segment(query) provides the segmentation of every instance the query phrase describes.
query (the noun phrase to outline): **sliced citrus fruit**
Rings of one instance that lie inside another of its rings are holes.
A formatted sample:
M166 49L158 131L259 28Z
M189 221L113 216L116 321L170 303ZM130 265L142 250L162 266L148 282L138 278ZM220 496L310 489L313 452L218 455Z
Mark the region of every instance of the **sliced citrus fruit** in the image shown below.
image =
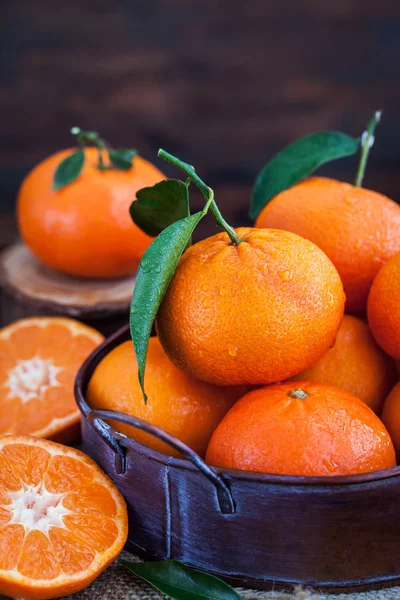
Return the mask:
M60 597L77 592L92 582L121 551L126 541L128 531L126 506L123 497L112 482L91 459L76 449L68 448L57 443L32 437L7 435L0 437L0 594L32 600L43 600Z
M73 437L79 423L79 411L74 400L73 387L75 376L81 364L91 351L103 341L103 336L95 330L72 319L55 317L39 317L20 320L0 330L0 434L22 434L68 441Z

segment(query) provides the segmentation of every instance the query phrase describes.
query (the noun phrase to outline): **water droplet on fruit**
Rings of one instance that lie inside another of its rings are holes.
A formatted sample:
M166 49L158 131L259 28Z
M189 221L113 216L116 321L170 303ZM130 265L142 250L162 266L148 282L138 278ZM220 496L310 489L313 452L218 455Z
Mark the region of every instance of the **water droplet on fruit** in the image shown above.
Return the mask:
M202 302L203 308L208 309L210 304L210 300L208 299L204 299Z
M277 272L282 281L286 282L291 280L293 276L292 272L288 270L284 271Z
M237 347L230 346L229 348L228 346L228 354L233 357L235 357L237 355L237 351L238 351Z
M356 203L358 199L354 197L348 196L344 198L344 203L349 206L351 206Z
M220 290L219 291L221 296L227 295L226 294L227 292L225 288L220 288Z

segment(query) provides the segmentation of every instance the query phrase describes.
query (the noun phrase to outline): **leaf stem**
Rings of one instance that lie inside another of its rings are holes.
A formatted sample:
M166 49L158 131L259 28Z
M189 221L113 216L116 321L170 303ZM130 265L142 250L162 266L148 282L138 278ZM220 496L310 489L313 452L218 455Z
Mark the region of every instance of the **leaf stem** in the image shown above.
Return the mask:
M241 240L232 227L224 219L214 199L214 191L206 185L198 175L197 175L193 166L186 163L162 149L158 150L158 156L162 158L166 161L184 171L191 180L198 188L206 200L206 203L202 211L203 215L207 214L210 206L215 219L218 225L225 230L234 245L239 245Z
M361 155L357 171L354 185L357 187L361 187L365 173L369 152L375 141L374 134L375 129L381 118L382 111L376 111L373 116L371 120L368 122L366 130L363 133L361 139Z

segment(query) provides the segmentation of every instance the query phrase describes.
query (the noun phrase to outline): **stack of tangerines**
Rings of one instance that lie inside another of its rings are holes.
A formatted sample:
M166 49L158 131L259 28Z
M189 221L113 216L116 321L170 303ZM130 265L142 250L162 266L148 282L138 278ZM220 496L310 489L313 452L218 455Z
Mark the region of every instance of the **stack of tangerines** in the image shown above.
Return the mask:
M35 257L50 269L72 277L69 281L79 283L78 278L115 278L133 274L136 270L141 256L152 241L132 220L129 214L130 203L140 188L154 184L164 179L164 175L153 165L139 156L132 149L114 149L95 132L85 132L76 127L71 130L79 148L58 152L37 165L25 178L18 193L17 210L18 225L23 240ZM83 360L105 339L98 331L70 319L49 317L24 319L0 330L0 434L29 434L68 442L76 438L79 421L79 413L73 395L74 378Z
M266 166L256 183L252 210L257 216L255 227L233 230L223 219L211 191L190 166L162 150L158 155L182 169L203 194L206 201L205 210L166 227L143 255L132 303L131 328L135 350L128 341L112 351L96 369L88 389L89 402L95 407L121 410L141 417L177 436L216 466L287 475L346 475L388 468L396 465L395 448L400 452L400 385L395 360L400 358L400 207L387 196L360 187L379 114L375 114L360 141L338 133L315 134L292 144ZM168 181L142 191L131 215L146 232L150 214L161 220L174 189ZM361 145L361 157L355 185L319 177L303 177L327 160L355 153ZM187 248L194 226L210 208L223 232ZM172 452L160 442L116 424L126 433L164 452ZM157 337L147 339L155 315ZM178 189L174 201L178 204Z
M315 134L289 146L266 166L256 182L252 211L256 226L233 229L223 219L211 191L190 166L160 150L160 156L185 171L187 181L165 180L163 174L128 150L112 150L97 134L74 129L80 148L51 157L30 174L21 188L18 211L21 234L33 253L49 267L79 277L117 277L132 273L141 257L131 309L132 342L125 342L109 353L97 367L88 386L87 399L93 408L107 408L138 416L170 432L216 466L287 475L348 475L393 467L396 463L395 448L400 456L400 387L396 360L400 360L400 207L389 198L361 187L368 152L372 144L377 114L360 140L336 133ZM120 550L127 536L126 510L119 492L92 462L79 452L38 438L11 435L0 437L0 592L27 597L48 598L78 590L94 578ZM23 320L0 331L0 433L68 439L79 416L72 395L73 378L83 359L103 340L99 333L72 320L43 318ZM309 175L325 161L357 152L361 144L361 159L355 185ZM224 231L190 246L193 229L209 211ZM172 453L162 442L115 423L115 427L161 452ZM189 182L196 184L206 200L203 211L190 215ZM149 337L155 320L157 336Z
M99 332L72 319L57 317L24 318L0 330L0 594L38 600L69 595L85 587L119 554L127 538L127 510L121 494L93 461L77 450L41 438L69 442L77 438L80 414L74 400L73 387L76 374L83 361L105 339ZM152 240L133 223L129 215L129 207L138 189L164 179L160 171L130 150L113 150L97 134L74 129L80 148L58 153L39 164L24 180L18 197L18 221L21 235L33 254L49 268L77 277L113 278L131 274L136 270L141 255Z

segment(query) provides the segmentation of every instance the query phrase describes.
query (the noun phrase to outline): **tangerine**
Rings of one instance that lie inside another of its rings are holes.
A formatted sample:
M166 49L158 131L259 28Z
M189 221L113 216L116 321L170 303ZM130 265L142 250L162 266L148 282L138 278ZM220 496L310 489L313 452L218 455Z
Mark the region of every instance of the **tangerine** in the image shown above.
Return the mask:
M75 402L73 389L75 377L81 364L92 351L103 341L104 337L97 331L72 319L57 317L34 317L20 320L0 330L0 434L15 434L32 435L66 441L71 441L79 431L80 412Z
M349 315L344 315L334 346L314 365L292 378L292 380L304 380L333 385L346 391L359 398L379 414L384 400L398 378L396 366L393 360L384 353L375 341L366 323L359 318Z
M38 438L19 436L1 436L0 441L0 594L30 600L43 600L60 597L78 592L94 580L118 555L126 542L128 530L127 511L123 497L111 481L94 462L80 451Z
M342 280L346 297L346 312L360 314L365 312L368 293L375 276L383 264L400 251L400 207L393 201L379 193L328 178L314 177L299 183L277 195L263 208L256 221L256 227L270 227L283 229L300 235L312 241L326 253L337 269Z
M191 246L180 259L157 316L157 331L164 349L175 365L196 378L217 385L265 384L280 381L294 375L315 363L333 344L342 319L345 297L338 273L326 255L313 243L292 233L269 229L239 228L236 232L241 240L240 245L233 245L226 233L220 233Z
M129 212L129 208L139 189L153 185L166 177L156 167L139 156L134 157L132 168L125 170L112 169L101 171L97 168L98 155L96 148L85 148L85 162L82 172L76 180L58 191L53 190L53 179L57 166L72 153L71 149L54 154L36 166L25 178L19 192L17 206L17 217L21 236L33 254L45 265L55 270L69 275L93 278L113 278L130 275L136 270L142 255L153 240L132 222Z
M398 360L400 359L400 254L397 254L379 271L372 285L368 300L368 321L372 332L377 342L389 355Z
M145 376L145 383L148 399L145 405L137 376L138 367L132 343L127 341L113 349L98 365L89 383L87 396L91 408L111 409L141 418L163 429L183 441L199 454L204 456L212 432L235 401L247 391L245 387L231 388L222 388L198 381L176 368L166 355L157 337L151 337L149 343ZM152 436L130 426L111 422L117 430L150 447L170 455L180 455L168 445Z
M400 382L398 382L388 395L383 405L382 420L390 434L395 447L398 458L400 458Z
M325 384L303 381L294 383L288 382L258 389L247 394L236 403L223 419L214 432L207 450L206 461L212 465L227 468L285 475L316 476L349 475L394 467L396 463L394 447L389 435L382 422L364 402L342 390Z

